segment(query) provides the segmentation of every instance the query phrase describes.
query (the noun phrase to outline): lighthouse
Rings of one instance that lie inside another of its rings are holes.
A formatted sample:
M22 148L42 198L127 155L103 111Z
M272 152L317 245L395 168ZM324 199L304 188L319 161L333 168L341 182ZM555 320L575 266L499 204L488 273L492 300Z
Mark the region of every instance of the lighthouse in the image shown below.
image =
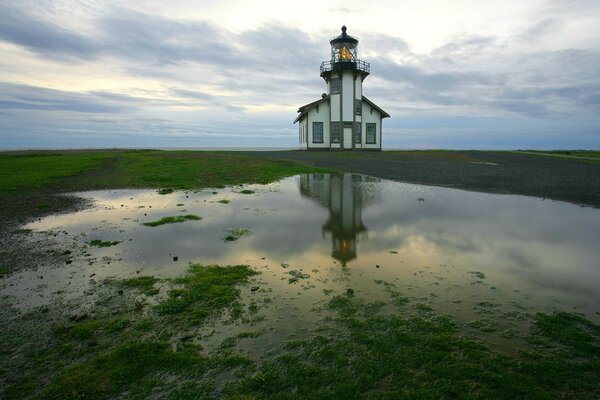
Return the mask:
M322 62L320 68L320 75L324 80L327 86L327 92L322 95L320 99L300 107L294 123L299 122L299 148L305 150L382 150L382 121L390 115L363 95L363 82L370 73L370 64L358 58L358 38L348 35L346 26L342 26L340 35L330 39L331 53L330 60Z

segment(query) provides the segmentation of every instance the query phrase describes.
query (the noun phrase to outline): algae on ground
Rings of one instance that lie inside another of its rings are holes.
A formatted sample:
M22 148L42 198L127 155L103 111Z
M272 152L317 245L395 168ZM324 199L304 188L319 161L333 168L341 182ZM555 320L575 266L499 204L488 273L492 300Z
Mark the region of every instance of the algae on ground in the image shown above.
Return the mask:
M143 225L153 227L159 226L172 223L179 223L183 222L187 220L201 220L202 218L198 216L191 214L180 216L174 216L164 217L159 220L143 223Z
M120 241L104 241L99 239L95 239L88 242L89 245L96 247L108 247L116 245L122 242Z
M246 228L229 228L224 231L228 234L223 237L224 241L228 242L235 241L242 237L251 235L252 231Z
M160 280L152 276L141 276L133 278L127 279L120 282L123 287L134 288L138 289L143 293L147 295L154 295L159 293L158 289L153 286Z

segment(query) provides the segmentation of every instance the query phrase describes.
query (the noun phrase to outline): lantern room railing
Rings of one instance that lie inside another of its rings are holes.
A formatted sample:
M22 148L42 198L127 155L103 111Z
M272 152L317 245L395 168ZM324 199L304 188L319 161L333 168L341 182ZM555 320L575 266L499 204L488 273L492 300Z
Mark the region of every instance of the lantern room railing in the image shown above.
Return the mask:
M351 61L344 61L340 60L335 62L329 61L325 61L321 63L320 70L321 75L328 72L334 71L353 70L357 70L369 74L370 72L370 63L361 60Z

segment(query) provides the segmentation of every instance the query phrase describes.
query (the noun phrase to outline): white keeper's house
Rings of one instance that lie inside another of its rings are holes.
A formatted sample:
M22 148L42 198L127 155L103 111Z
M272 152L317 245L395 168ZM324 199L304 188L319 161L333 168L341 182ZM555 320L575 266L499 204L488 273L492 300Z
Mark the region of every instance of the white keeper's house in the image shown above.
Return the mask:
M323 93L321 99L300 107L294 123L299 122L299 141L300 149L309 150L382 150L382 119L391 116L363 95L362 84L364 80L370 73L370 64L358 58L358 39L346 34L347 27L342 25L342 34L330 40L331 50L331 59L321 63L320 74L327 84L327 93Z

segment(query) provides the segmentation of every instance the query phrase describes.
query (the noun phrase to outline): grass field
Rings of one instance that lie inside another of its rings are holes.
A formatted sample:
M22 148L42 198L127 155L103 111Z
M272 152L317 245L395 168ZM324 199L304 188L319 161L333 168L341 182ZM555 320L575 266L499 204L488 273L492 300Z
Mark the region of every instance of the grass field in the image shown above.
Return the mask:
M267 183L291 175L324 170L290 161L260 159L214 152L160 151L143 151L73 152L58 153L50 152L17 154L5 153L0 155L0 193L6 193L51 188L58 190L84 190L98 188L156 188L193 189L250 183Z

